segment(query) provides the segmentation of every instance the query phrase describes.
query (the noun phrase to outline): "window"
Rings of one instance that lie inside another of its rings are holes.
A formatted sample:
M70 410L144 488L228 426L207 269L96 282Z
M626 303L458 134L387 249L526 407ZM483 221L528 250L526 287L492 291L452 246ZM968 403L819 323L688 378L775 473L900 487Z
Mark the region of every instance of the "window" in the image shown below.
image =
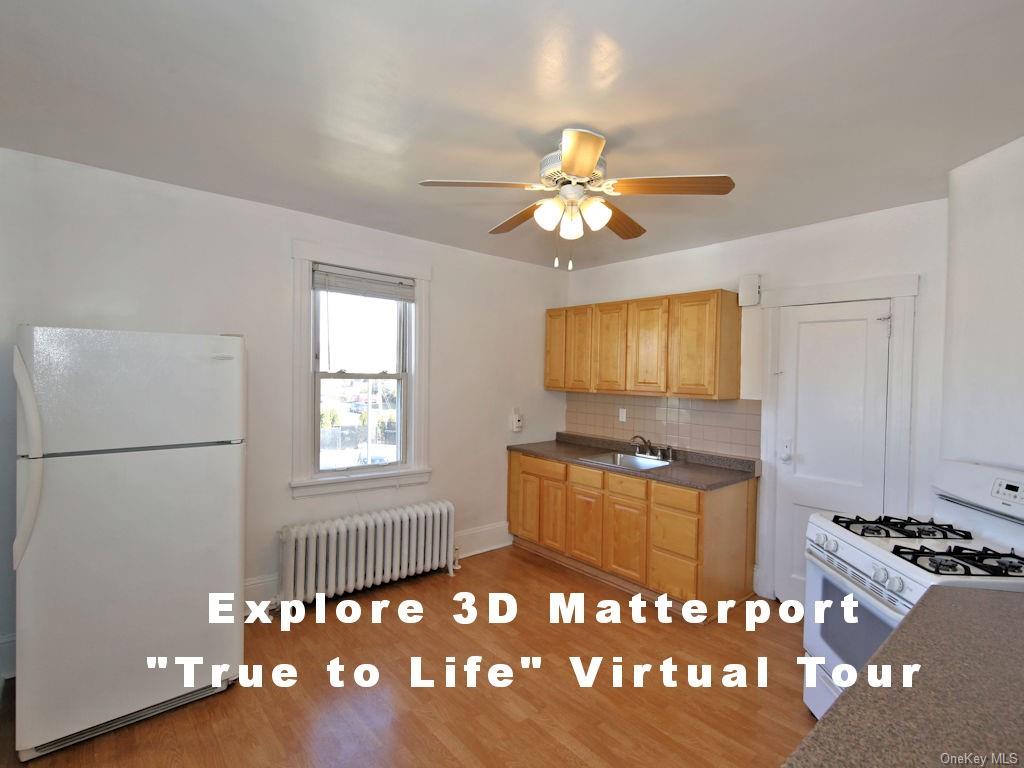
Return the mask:
M432 266L420 256L370 253L296 239L292 243L294 302L292 404L292 497L398 487L429 482L431 473L427 454L429 301Z
M407 415L409 411L410 334L415 294L412 279L342 269L315 264L312 277L313 338L314 474L378 467L395 467L407 462Z

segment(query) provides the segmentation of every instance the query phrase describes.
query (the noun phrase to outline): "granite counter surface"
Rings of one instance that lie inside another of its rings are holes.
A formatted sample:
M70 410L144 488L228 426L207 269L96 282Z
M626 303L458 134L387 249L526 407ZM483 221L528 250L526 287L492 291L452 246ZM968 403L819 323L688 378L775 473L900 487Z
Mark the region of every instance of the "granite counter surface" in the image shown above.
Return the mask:
M935 586L929 589L868 663L893 665L893 682L899 678L903 664L922 664L912 687L872 688L860 680L844 692L785 763L786 768L819 768L823 766L857 766L861 768L906 766L979 765L1024 765L1024 634L1024 593L979 588ZM993 760L992 754L1005 756L1002 763ZM964 762L964 755L976 756L973 762Z
M558 440L508 446L508 450L546 459L585 466L615 473L624 474L705 491L709 491L746 481L757 476L758 464L757 460L687 451L676 451L678 458L667 466L643 471L611 466L590 461L594 456L616 450L628 451L627 445L616 441L559 433Z

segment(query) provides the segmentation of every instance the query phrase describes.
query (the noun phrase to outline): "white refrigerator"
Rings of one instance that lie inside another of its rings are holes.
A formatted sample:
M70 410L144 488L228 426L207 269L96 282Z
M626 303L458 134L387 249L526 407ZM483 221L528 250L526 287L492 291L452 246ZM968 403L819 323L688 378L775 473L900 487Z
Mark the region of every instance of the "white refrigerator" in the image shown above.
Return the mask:
M229 662L233 679L243 655L243 630L239 614L233 624L208 623L208 592L231 592L242 602L245 422L245 350L240 337L19 326L13 355L17 390L17 529L13 555L16 572L16 748L25 760L221 690L211 687L210 664ZM174 656L203 656L194 688L185 689ZM149 656L168 656L167 669L147 669Z

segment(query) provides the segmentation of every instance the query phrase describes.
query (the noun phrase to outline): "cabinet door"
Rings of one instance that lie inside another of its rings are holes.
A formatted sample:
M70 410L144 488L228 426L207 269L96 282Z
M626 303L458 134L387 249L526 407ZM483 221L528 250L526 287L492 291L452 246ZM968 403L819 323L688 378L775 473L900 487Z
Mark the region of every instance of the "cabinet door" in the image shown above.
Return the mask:
M594 389L604 391L622 391L626 389L627 333L627 302L616 302L596 305L594 309L593 329L594 335L593 344L594 354L593 385Z
M669 355L669 391L674 394L714 397L716 393L717 335L719 298L718 290L673 296L670 300Z
M603 569L637 583L646 583L646 549L647 505L643 502L608 495L605 499L603 535Z
M663 592L676 599L684 601L697 598L698 592L699 568L698 564L683 557L657 549L651 549L650 556L648 586L658 592Z
M667 387L669 310L669 298L654 298L629 302L627 328L627 390L643 392L665 392Z
M545 361L544 384L545 388L560 389L565 388L566 350L566 309L551 309L546 311L545 344Z
M519 487L519 513L518 518L519 536L533 542L539 542L540 513L542 502L541 481L539 477L525 473L521 473Z
M597 567L602 566L602 539L604 494L600 491L589 488L570 485L568 491L567 539L566 554L576 559Z
M514 536L521 536L521 507L520 503L521 491L520 453L516 452L509 452L508 463L507 504L507 513L509 533Z
M539 544L561 552L565 551L566 527L566 488L565 483L547 479L541 479L541 499Z
M566 346L565 385L567 389L589 391L592 383L592 324L593 306L571 308L566 310Z

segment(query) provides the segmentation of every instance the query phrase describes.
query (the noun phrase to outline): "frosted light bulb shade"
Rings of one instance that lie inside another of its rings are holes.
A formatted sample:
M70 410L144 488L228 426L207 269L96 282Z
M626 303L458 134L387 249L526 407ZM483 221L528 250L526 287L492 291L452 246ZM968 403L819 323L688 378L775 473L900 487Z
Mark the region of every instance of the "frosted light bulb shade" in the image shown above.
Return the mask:
M569 205L566 209L562 218L559 231L560 236L564 239L573 240L580 238L584 233L583 220L577 207Z
M559 258L555 255L553 265L556 270L559 266Z
M612 215L611 209L605 204L603 199L599 197L588 197L580 204L579 208L586 223L592 231L597 231L603 228L608 222Z
M572 271L573 267L573 263L571 258L570 257L567 267L568 271Z
M534 211L533 216L537 224L543 229L547 231L552 231L558 226L559 222L562 217L565 205L560 197L555 197L541 201L536 207Z

